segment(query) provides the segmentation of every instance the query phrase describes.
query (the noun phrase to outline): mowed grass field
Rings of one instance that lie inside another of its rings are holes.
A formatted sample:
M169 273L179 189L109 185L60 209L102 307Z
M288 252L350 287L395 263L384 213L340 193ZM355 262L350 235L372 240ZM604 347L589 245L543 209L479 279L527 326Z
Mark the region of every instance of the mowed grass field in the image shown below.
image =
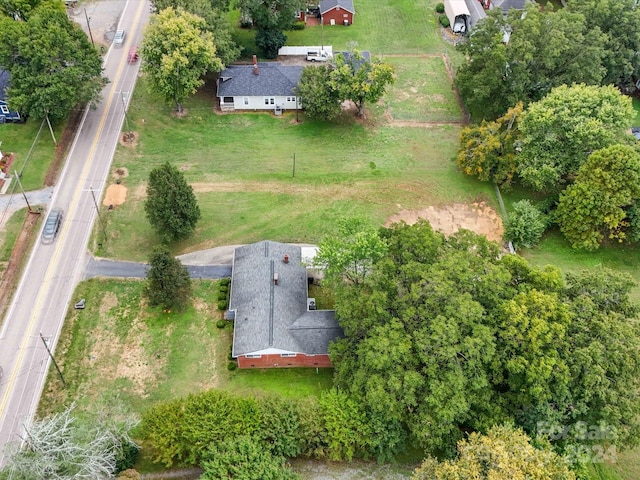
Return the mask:
M447 72L444 58L438 55L432 56L408 57L404 56L385 56L383 61L394 66L396 78L394 83L383 100L393 120L424 122L462 122L464 118L456 99L451 80Z
M217 309L218 281L193 281L194 295L192 306L183 312L163 313L160 309L148 308L143 297L144 282L94 279L80 283L73 298L86 298L86 310L75 310L70 306L56 351L56 358L67 384L63 389L56 369L51 369L39 408L40 415L58 411L75 400L82 410L98 401L116 393L125 404L139 414L147 407L157 402L215 388L227 389L242 394L262 395L266 393L278 393L292 399L317 395L331 386L332 371L311 369L228 371L227 366L232 334L231 325L219 330L215 323L223 316Z
M436 0L357 0L354 4L356 12L353 24L347 27L341 25L329 26L309 26L299 31L287 31L287 45L321 45L324 38L324 45L332 45L335 50L345 49L349 43L355 42L360 50L368 50L374 54L404 54L452 52L454 48L440 39L440 30L435 12ZM246 55L257 54L254 41L255 30L241 29L237 27L235 34L237 41L244 46ZM233 26L238 25L239 11L232 11L229 17Z
M458 146L459 125L447 125L428 128L402 128L389 123L383 118L384 105L371 106L365 123L347 115L338 125L305 120L297 124L293 113L277 117L267 113L218 114L213 111L214 99L207 89L187 102L188 116L179 119L172 116L169 108L148 93L142 78L135 93L128 119L140 136L135 147L119 146L112 168L126 168L129 174L121 182L127 189L126 202L105 215L108 238L99 253L104 256L133 260L145 260L158 240L145 218L143 208L149 171L167 160L181 169L196 193L202 216L194 236L175 246L176 254L222 245L268 240L316 243L334 227L337 218L348 216L365 216L379 226L400 209L416 209L434 205L483 199L493 203L494 195L491 186L460 175L456 169L454 159ZM438 80L448 86L446 75ZM388 95L392 99L397 95L395 91Z
M55 147L47 126L34 119L29 119L25 124L0 124L0 140L2 144L0 148L1 152L12 152L16 155L10 171L11 175L22 171L21 183L26 191L38 189L43 187L45 176L53 159ZM56 139L59 142L67 122L63 122L53 126ZM14 180L9 191L21 192Z

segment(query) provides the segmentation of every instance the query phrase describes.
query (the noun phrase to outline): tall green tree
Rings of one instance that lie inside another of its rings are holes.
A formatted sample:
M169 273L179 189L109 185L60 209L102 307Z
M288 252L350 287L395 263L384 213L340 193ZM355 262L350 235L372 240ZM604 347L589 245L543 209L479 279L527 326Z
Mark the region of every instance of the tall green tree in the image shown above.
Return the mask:
M58 120L66 118L74 107L98 100L102 89L107 82L106 78L102 76L102 62L99 54L89 42L86 35L78 25L68 19L64 10L58 3L44 3L30 11L26 22L3 18L0 22L0 64L11 71L11 85L6 93L11 108L29 116Z
M239 47L233 39L231 25L227 17L227 13L229 9L229 0L154 0L153 5L154 9L158 12L170 7L177 11L179 7L204 19L206 24L205 29L213 35L213 40L216 47L216 54L224 65L228 65L239 57L241 52Z
M589 250L597 249L605 240L620 242L626 241L629 228L628 211L640 202L640 152L629 146L615 145L610 147L593 152L579 170L574 184L569 186L561 195L556 214L559 225L562 232L574 248L581 248Z
M192 234L201 214L192 187L186 181L182 172L168 162L150 171L147 189L147 198L144 207L147 218L160 237L167 242L183 239Z
M518 479L539 480L573 480L577 477L567 466L565 459L551 451L549 445L538 447L534 446L529 438L522 430L506 425L493 427L484 435L474 432L467 438L458 443L456 457L451 460L439 461L429 456L414 473L410 480L452 480L463 479L486 480L509 480Z
M346 279L354 284L359 284L363 282L367 275L371 272L373 264L386 253L386 246L385 241L381 239L377 231L367 220L361 218L339 219L337 234L328 236L320 243L319 251L314 259L314 265L324 270L327 277L331 280L341 280Z
M336 55L334 68L330 71L329 80L332 89L338 92L341 99L353 101L357 107L359 117L364 115L365 102L374 103L380 99L384 94L388 85L394 83L394 71L393 66L381 62L364 59L359 51L353 50L347 55L340 53Z
M62 0L3 0L0 3L0 12L13 20L28 20L32 12L41 5L48 4L64 11L64 4Z
M640 6L636 0L570 0L567 4L567 9L583 14L589 29L600 29L604 34L604 48L607 53L603 59L603 64L606 70L606 74L603 80L603 84L614 84L625 90L633 90L634 81L640 77L640 62L638 62L638 52L640 52Z
M332 68L328 65L322 65L320 66L308 66L303 69L299 83L296 89L296 93L302 100L306 115L311 118L329 121L334 119L341 113L341 100L338 91L333 89L327 80Z
M491 181L509 189L515 178L517 162L516 158L521 136L518 125L519 119L523 111L523 104L519 103L514 107L508 110L506 114L494 121L489 122L484 120L479 124L466 127L460 132L460 149L457 159L457 165L465 174L475 176L482 181Z
M529 248L534 247L540 240L547 226L547 222L543 213L528 200L524 199L513 204L512 209L504 225L504 238L512 242L515 247L520 248L520 247Z
M600 85L606 73L603 62L605 56L604 37L599 28L588 27L583 14L562 9L556 12L541 9L530 3L525 14L512 8L505 19L499 9L492 10L486 19L479 22L470 35L469 41L461 44L459 48L466 57L466 61L457 72L455 82L473 118L492 120L504 114L508 108L522 101L526 108L529 103L541 100L553 87L580 82L595 85Z
M237 0L236 5L246 18L250 18L254 26L259 28L255 38L256 44L267 58L276 58L278 54L278 49L285 44L287 37L283 32L292 28L296 20L295 15L297 11L305 8L306 4L305 0Z
M579 169L591 152L623 141L635 115L629 97L624 96L613 86L600 87L578 84L571 86L564 85L554 89L541 100L530 105L521 116L519 125L522 136L521 152L518 156L518 173L524 184L537 190L558 191L573 180Z
M161 246L155 248L149 260L149 268L147 272L147 284L145 288L145 294L148 299L151 306L159 306L165 310L182 310L187 306L192 293L190 276L188 271L182 264L179 259L174 258L166 247Z
M142 46L143 70L148 76L151 90L162 95L168 103L175 103L177 111L181 113L183 109L182 104L187 96L196 92L198 88L204 84L203 76L209 72L219 72L222 68L222 63L217 56L213 35L206 30L205 20L182 9L175 10L169 6L153 17L145 30Z

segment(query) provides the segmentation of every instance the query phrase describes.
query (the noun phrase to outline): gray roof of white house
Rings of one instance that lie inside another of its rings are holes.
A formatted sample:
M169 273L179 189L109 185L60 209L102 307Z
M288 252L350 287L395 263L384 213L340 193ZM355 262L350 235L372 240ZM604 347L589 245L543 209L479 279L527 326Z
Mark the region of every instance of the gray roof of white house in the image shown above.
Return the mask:
M296 95L294 90L297 86L304 66L293 66L283 65L278 62L259 62L258 67L258 75L254 74L254 65L232 65L223 70L219 76L217 97L248 96L283 96Z
M230 310L235 310L233 349L233 357L248 354L271 348L292 352L311 354L326 354L331 341L344 336L343 332L337 321L333 310L307 310L307 270L301 262L301 247L268 240L235 248L232 276ZM278 285L273 284L274 274L278 274ZM289 259L288 264L283 261L285 254Z
M319 5L321 14L323 14L328 11L338 6L341 8L346 10L352 13L355 13L353 2L352 0L321 0Z

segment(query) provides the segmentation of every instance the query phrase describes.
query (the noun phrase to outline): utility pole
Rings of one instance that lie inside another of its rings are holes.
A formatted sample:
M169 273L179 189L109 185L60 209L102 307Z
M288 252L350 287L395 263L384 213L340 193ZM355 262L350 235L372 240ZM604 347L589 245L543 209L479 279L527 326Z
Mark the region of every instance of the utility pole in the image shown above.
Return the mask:
M58 373L63 384L64 388L66 388L66 383L64 379L63 375L58 365L53 356L52 352L51 352L47 343L41 332L39 334L42 341L55 367Z
M295 151L293 154L293 166L292 177L295 178L295 170L296 164Z
M90 19L87 14L86 8L84 8L84 12L86 20L87 26L91 41L93 47L95 48L95 44L94 41L90 27Z
M34 211L31 207L23 187L20 180L20 175L22 175L18 172L15 172L15 176L22 193L28 208L29 213L37 213L39 214L41 212Z
M52 126L49 119L48 115L48 111L46 111L45 114L45 118L49 128L50 132L54 145L57 146L57 141L53 131Z
M108 240L107 239L106 229L104 223L100 214L100 212L96 199L94 191L90 185L89 189L91 193L96 210L99 222L101 226L104 238L104 241ZM101 243L99 243L98 246L101 246Z

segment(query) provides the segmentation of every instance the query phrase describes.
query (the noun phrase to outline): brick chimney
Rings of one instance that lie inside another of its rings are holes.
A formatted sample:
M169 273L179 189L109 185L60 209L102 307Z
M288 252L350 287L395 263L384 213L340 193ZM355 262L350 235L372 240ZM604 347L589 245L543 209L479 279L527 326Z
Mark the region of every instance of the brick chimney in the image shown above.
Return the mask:
M254 74L257 75L258 75L258 71L257 56L255 55L253 55L253 60Z

